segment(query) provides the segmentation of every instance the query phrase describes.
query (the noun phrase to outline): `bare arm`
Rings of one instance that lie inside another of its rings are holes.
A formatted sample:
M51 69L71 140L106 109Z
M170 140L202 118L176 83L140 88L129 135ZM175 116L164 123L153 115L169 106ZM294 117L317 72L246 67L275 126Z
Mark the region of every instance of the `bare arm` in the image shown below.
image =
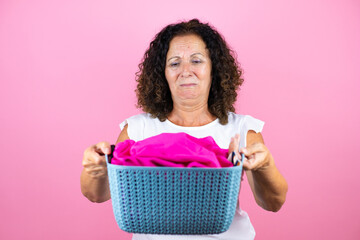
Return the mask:
M105 158L104 154L111 154L111 149L110 144L106 142L102 142L85 149L84 155L82 163L84 167L82 171L80 180L81 184L81 190L84 196L93 202L104 202L110 199L110 192L108 180L107 170ZM127 132L127 124L120 134L118 138L116 143L124 141L129 138Z
M287 182L278 170L276 166L273 158L270 152L265 145L261 134L250 130L247 135L247 147L240 150L245 154L247 158L244 162L244 167L252 191L257 204L266 210L275 212L280 210L285 201L288 188Z

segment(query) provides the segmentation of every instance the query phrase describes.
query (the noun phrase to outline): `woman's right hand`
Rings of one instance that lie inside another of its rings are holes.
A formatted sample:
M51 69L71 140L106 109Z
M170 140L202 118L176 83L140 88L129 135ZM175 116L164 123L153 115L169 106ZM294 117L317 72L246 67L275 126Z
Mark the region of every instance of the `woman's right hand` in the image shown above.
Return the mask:
M84 168L84 171L92 178L96 179L103 178L107 177L107 167L105 158L105 154L111 154L111 145L107 142L101 142L97 144L89 147L84 151L84 154L82 164Z
M110 199L111 197L108 178L107 171L107 167L106 160L104 154L111 154L111 145L107 142L101 142L97 144L89 147L85 150L82 162L83 168L80 179L81 187L81 191L84 196L92 202L104 202ZM127 124L123 130L120 134L116 143L121 142L129 138L127 134Z

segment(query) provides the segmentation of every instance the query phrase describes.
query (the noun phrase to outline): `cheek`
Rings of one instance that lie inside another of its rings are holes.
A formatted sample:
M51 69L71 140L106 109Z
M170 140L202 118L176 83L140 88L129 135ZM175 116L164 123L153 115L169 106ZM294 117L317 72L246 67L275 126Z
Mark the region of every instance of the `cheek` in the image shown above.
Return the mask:
M207 67L206 67L202 69L201 70L199 73L201 76L201 78L205 80L205 79L211 82L211 68Z
M169 83L171 82L175 82L176 78L177 78L178 74L176 71L172 70L165 70L165 76L166 78Z
M211 75L211 65L209 64L204 64L206 65L200 66L202 67L197 70L199 70L198 73L201 74L202 77L207 77Z
M175 78L174 73L173 73L170 71L169 70L165 70L165 77L167 81L170 88L171 88L174 82L175 82Z

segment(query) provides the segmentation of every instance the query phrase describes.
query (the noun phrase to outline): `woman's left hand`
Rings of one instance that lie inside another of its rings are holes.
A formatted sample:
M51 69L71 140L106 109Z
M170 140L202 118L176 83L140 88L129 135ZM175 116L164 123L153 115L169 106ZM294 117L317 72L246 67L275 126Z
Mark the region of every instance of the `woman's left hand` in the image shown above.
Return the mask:
M246 170L250 170L254 171L261 170L265 169L269 167L273 160L270 152L266 146L262 143L258 142L260 143L255 143L245 148L241 148L239 152L244 153L245 157L246 157L243 162L243 168Z
M247 137L251 140L247 142L248 146L246 148L242 148L238 152L239 146L240 138L239 134L232 138L229 147L229 152L235 152L237 158L241 160L240 155L242 153L246 156L243 160L243 169L247 170L246 173L248 181L257 203L264 209L275 212L280 210L281 207L285 201L288 187L285 179L276 168L272 155L266 146L265 146L261 135L257 135L249 132Z
M272 157L270 152L266 146L263 143L259 142L253 144L244 148L239 149L240 136L238 133L236 136L231 139L231 142L229 146L229 152L230 154L233 150L236 154L237 159L241 159L241 153L244 153L245 157L243 161L243 167L245 170L249 170L256 171L261 169L265 169L273 162Z

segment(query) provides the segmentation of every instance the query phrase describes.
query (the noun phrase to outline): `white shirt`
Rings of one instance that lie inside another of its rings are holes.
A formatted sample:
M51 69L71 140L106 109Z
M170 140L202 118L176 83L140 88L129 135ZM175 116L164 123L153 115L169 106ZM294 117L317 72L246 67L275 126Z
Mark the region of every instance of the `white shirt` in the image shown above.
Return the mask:
M173 133L184 132L192 136L199 138L210 136L212 136L215 141L220 148L228 149L231 138L236 134L240 134L240 147L246 147L246 136L248 131L252 130L256 132L261 132L265 123L248 115L241 115L229 112L228 115L228 124L224 125L220 124L219 120L217 119L210 123L199 127L185 127L176 125L168 120L162 122L157 118L152 118L150 114L144 113L130 117L120 124L121 131L125 125L128 125L127 131L129 138L135 141L139 141L162 133ZM255 231L246 212L240 209L239 204L238 203L233 221L228 230L221 234L205 235L166 235L144 234L133 234L133 240L172 240L185 239L189 240L193 239L206 240L206 239L247 240L254 239L255 235Z

